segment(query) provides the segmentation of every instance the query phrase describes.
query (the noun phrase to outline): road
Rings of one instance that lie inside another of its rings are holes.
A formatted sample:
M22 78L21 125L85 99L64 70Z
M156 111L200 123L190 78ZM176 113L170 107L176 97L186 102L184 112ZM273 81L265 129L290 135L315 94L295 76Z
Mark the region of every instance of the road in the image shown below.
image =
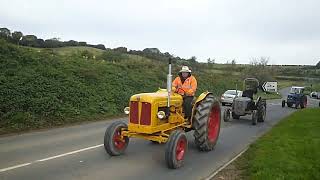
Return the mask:
M281 108L281 100L270 100L267 106L267 118L265 123L260 123L256 126L251 125L250 117L244 117L239 120L226 123L222 122L222 128L220 134L219 140L214 150L210 152L199 152L194 145L193 140L192 132L188 133L189 149L185 158L185 165L181 168L177 170L172 170L167 168L164 161L164 151L165 145L155 144L139 139L131 139L127 151L123 156L115 157L110 157L105 151L102 144L105 129L112 121L96 122L88 124L49 130L45 131L5 137L0 138L0 180L29 179L35 180L38 179L79 179L128 179L135 180L151 179L155 180L160 179L202 179L207 177L213 172L231 159L274 125L281 119L297 110L290 108ZM318 100L310 100L308 105L317 106ZM286 89L281 92L285 95ZM125 121L127 119L116 119Z

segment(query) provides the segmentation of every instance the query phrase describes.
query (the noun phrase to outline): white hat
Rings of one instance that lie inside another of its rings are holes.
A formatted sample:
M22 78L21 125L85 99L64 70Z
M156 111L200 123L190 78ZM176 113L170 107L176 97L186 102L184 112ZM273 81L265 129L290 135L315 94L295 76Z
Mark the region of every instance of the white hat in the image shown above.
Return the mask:
M189 66L182 66L182 68L179 72L183 73L181 72L187 72L191 73L191 70L187 67Z

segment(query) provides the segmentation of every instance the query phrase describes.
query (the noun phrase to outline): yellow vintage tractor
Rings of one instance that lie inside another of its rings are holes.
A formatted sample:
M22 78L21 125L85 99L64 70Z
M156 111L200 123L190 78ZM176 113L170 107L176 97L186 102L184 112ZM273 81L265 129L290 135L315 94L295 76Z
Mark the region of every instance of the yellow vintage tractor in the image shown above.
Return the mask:
M104 146L107 153L112 156L117 156L123 154L129 143L129 138L140 138L159 143L166 143L165 158L168 167L174 169L181 167L183 164L184 158L188 145L188 141L185 133L194 129L194 138L197 148L201 151L211 151L216 144L219 136L221 122L220 117L221 111L219 103L210 92L204 92L199 97L194 99L191 120L184 118L183 103L183 97L177 93L171 92L172 85L171 64L171 59L169 59L169 73L167 77L167 89L160 89L156 92L152 93L145 93L133 95L130 99L129 106L124 109L125 114L129 114L129 121L128 125L120 121L112 123L106 130L104 138Z

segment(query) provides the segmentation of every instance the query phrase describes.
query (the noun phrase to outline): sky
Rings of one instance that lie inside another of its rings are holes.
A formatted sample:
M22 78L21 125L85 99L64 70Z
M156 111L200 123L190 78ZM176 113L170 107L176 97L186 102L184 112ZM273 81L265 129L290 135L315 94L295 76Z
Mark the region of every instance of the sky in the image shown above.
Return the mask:
M234 59L239 63L250 63L254 58L269 57L269 64L299 64L315 65L320 59L320 0L314 0L176 0L116 0L112 1L106 0L92 0L88 1L74 0L1 0L0 13L0 27L6 27L13 31L20 31L25 34L33 34L40 38L47 39L55 37L65 41L69 40L84 41L93 44L103 44L107 47L112 48L123 46L129 49L140 50L147 48L157 48L162 52L166 52L184 58L196 56L198 61L206 62L208 58L214 59L218 63L225 63Z

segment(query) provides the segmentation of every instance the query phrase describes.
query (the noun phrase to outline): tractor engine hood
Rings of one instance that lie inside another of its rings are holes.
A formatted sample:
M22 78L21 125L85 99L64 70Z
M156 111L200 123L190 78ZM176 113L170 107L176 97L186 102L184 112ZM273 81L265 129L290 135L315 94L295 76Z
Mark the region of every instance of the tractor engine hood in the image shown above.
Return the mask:
M168 94L167 90L165 89L161 89L156 92L152 93L144 93L138 94L131 96L130 101L134 101L147 102L152 104L156 102L167 102ZM172 95L170 96L171 100L170 98L171 103L173 101L178 102L176 101L181 101L183 100L182 96L176 93L172 93Z

